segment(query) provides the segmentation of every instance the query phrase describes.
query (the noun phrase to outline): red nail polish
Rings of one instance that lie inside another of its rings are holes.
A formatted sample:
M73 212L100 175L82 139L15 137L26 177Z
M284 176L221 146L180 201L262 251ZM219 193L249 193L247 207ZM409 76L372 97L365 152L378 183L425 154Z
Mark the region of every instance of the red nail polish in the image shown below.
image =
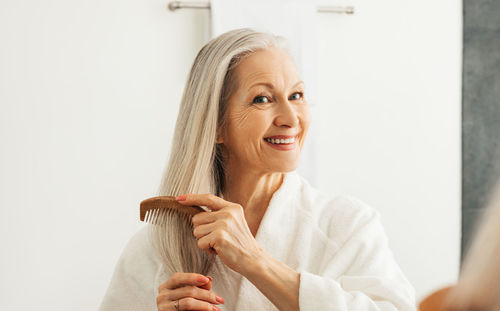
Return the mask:
M198 282L201 283L205 283L209 282L209 279L203 276L199 276L197 279Z
M175 199L178 201L182 201L186 200L187 196L188 195L179 195L178 197L177 195Z
M206 277L210 279L210 281L213 281L212 277L208 276Z
M221 297L217 295L216 296L216 301L220 303L224 304L224 299Z

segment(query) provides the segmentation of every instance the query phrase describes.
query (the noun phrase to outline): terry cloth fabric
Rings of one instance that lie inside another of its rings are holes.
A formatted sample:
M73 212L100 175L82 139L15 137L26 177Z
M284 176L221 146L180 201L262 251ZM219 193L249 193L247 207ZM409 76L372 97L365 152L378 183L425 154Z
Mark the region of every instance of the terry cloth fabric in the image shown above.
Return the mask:
M376 210L360 200L346 195L325 195L314 188L294 170L286 174L281 186L273 195L256 235L257 242L268 253L300 273L299 299L300 311L332 310L392 310L416 310L414 289L402 272L388 246L388 241ZM126 246L116 266L111 282L100 307L100 311L157 310L156 301L159 286L170 277L166 274L148 239L147 225L134 235ZM213 279L212 291L226 299L224 305L216 305L222 310L278 310L248 279L226 267L217 256L215 264L209 274Z

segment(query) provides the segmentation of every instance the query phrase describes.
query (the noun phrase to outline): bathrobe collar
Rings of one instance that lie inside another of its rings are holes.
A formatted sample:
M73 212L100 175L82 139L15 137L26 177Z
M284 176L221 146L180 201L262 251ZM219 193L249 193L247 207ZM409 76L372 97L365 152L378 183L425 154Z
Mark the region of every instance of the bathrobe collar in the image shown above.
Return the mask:
M282 184L279 189L275 191L271 198L270 202L257 231L255 238L257 242L265 251L278 260L283 261L286 257L286 248L289 246L280 242L284 241L279 237L288 234L287 229L293 230L293 226L286 226L287 220L291 217L289 212L294 209L300 187L300 178L295 171L285 173ZM275 308L273 304L249 281L242 276L239 287L235 310L241 310L252 309L251 306L259 310L269 310Z
M277 240L275 236L281 232L278 228L282 225L282 222L292 207L292 203L298 194L299 182L299 177L295 171L285 173L281 186L276 190L272 196L268 206L257 231L255 238L258 243L267 251L271 251L276 250L277 245L275 245Z

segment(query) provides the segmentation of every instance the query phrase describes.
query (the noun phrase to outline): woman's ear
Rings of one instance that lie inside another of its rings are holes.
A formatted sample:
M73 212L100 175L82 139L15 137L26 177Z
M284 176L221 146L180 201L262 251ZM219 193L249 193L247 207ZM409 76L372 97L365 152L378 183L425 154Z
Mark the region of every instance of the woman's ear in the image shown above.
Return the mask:
M224 142L222 133L222 129L220 127L217 131L217 135L216 142L218 144L222 144Z

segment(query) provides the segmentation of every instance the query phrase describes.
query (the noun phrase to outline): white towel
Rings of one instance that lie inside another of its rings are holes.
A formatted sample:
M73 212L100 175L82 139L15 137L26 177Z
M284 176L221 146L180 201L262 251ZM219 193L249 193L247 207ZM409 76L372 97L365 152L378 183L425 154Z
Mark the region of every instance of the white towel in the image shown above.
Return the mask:
M310 1L258 0L251 1L243 0L211 0L211 38L233 29L247 27L259 31L263 31L283 36L288 39L292 56L295 60L298 72L301 78L305 83L305 96L311 108L311 112L314 120L314 109L316 96L316 84L317 68L316 61L318 57L316 36L317 30L316 16L317 12L315 3ZM311 184L315 186L315 161L314 122L313 120L309 129L305 144L302 151L298 172L308 180Z

